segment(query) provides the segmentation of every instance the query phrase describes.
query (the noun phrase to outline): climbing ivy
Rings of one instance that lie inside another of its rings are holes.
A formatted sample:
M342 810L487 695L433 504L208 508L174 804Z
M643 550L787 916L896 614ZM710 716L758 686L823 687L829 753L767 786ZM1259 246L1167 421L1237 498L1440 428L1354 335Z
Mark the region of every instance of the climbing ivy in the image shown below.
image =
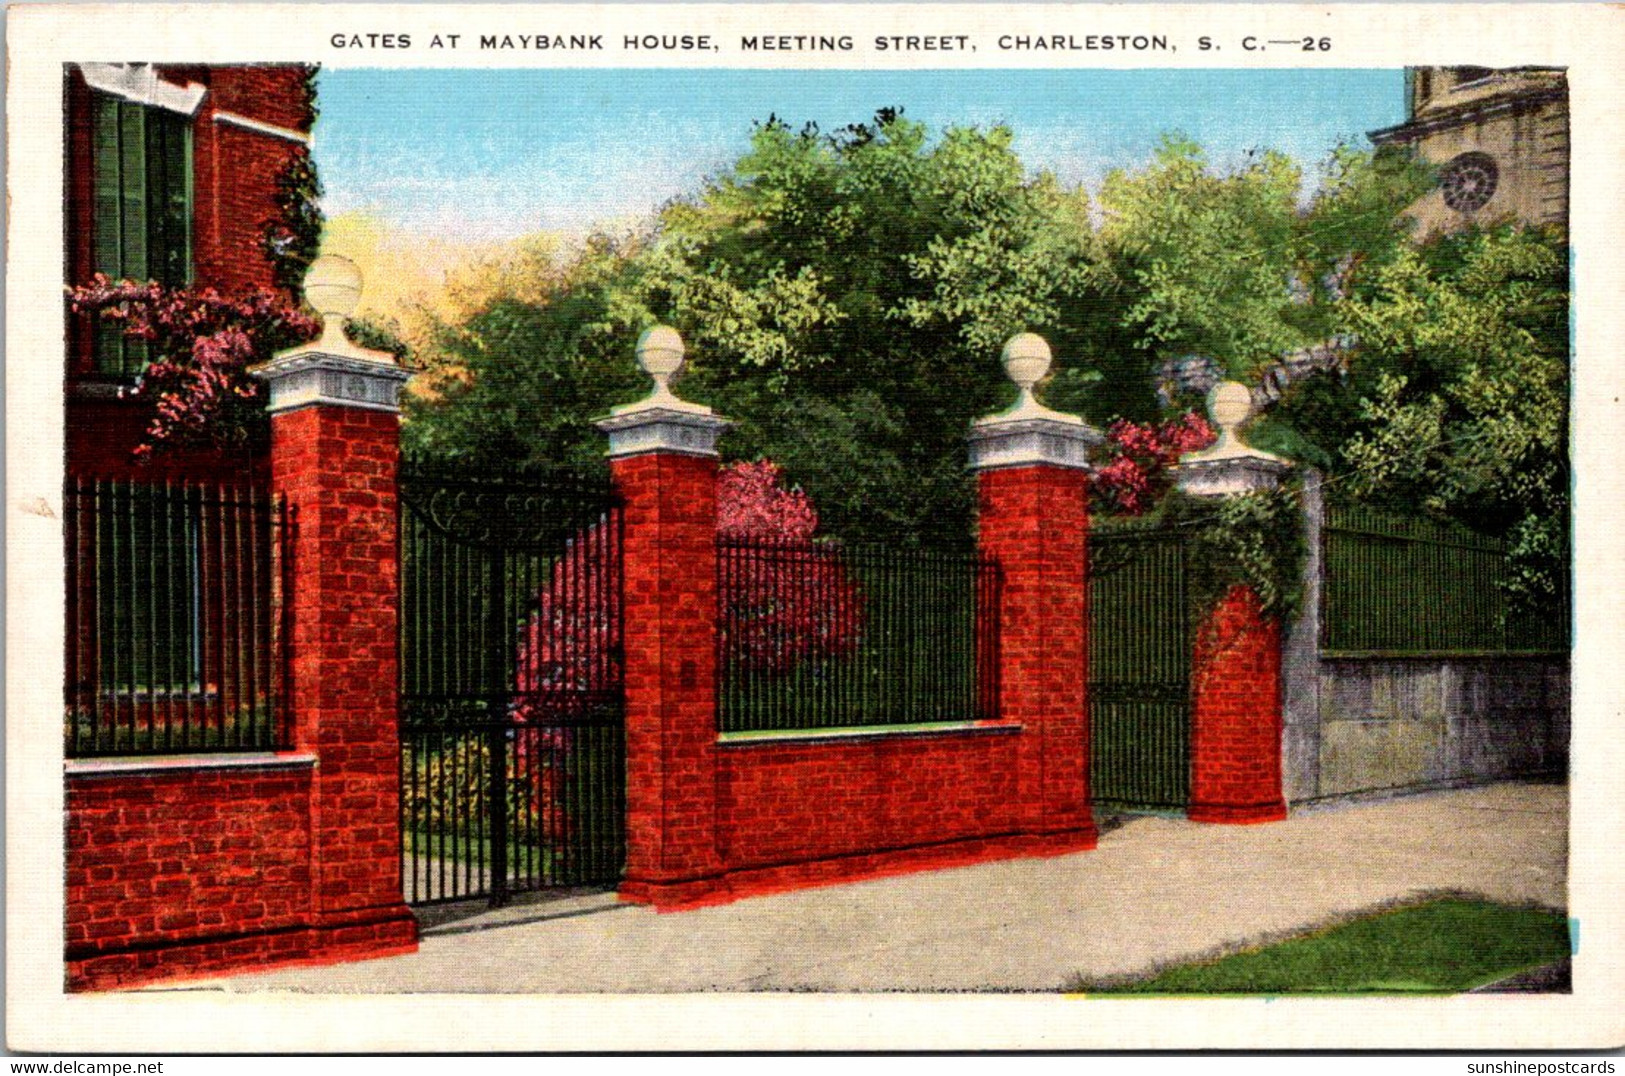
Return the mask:
M1288 624L1297 615L1302 602L1303 573L1307 550L1300 483L1293 481L1277 489L1208 500L1173 493L1170 508L1187 513L1195 521L1187 550L1186 586L1188 599L1204 616L1237 584L1247 585L1257 595L1263 615Z
M307 268L317 255L324 219L319 202L323 190L318 173L308 147L300 145L291 152L276 178L277 215L262 224L261 246L273 268L273 278L278 287L297 295ZM301 107L306 128L314 123L319 111L316 102L316 78L320 67L303 64Z
M1219 498L1199 498L1175 490L1166 494L1150 512L1138 517L1102 517L1097 523L1097 531L1171 530L1182 535L1185 545L1185 594L1190 623L1199 625L1235 585L1242 584L1254 590L1264 615L1288 624L1298 613L1302 599L1302 577L1307 551L1300 482L1292 479L1277 489Z

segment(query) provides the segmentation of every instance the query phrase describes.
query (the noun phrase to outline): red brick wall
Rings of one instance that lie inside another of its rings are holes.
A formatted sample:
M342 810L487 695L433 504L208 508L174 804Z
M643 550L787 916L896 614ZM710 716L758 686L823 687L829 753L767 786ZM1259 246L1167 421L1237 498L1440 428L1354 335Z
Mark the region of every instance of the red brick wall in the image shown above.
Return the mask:
M284 495L295 517L290 699L295 720L294 745L322 755L311 798L315 832L323 850L316 876L320 909L325 915L341 909L400 908L398 876L399 747L396 720L398 681L397 502L398 416L393 413L335 406L313 406L277 415L272 420L273 488Z
M297 65L272 65L161 67L164 76L180 83L190 80L206 85L211 93L204 101L218 111L226 111L283 128L305 131L308 127L303 106L303 72Z
M242 945L249 939L263 959L309 957L311 940L303 935L311 910L310 767L295 762L272 768L222 768L72 776L67 782L67 948L70 987L109 987L170 974L201 973L221 968L226 944Z
M846 741L730 744L718 748L718 842L725 865L734 870L911 847L970 838L1012 835L1020 831L1015 765L1023 735L1008 728L937 734L903 734Z
M716 459L654 452L612 461L615 481L627 500L623 511L624 611L628 831L625 894L640 895L658 888L676 895L686 885L702 891L719 870L715 841L715 518Z
M1094 835L1086 788L1084 547L1087 522L1084 472L1044 468L999 473L984 490L983 546L1006 563L1002 721L962 730L762 741L718 741L715 696L715 459L652 452L613 461L615 479L626 501L624 521L628 819L628 862L622 897L671 908L723 900L755 892L1012 855L1049 854L1093 847Z
M271 480L293 512L289 701L294 718L294 747L319 759L314 768L206 767L159 760L136 772L110 775L82 763L68 780L68 985L75 989L116 987L157 978L194 976L274 962L383 955L416 947L416 922L401 900L399 881L399 748L397 736L397 517L398 415L388 412L318 405L277 415L272 420Z
M1278 620L1263 615L1253 590L1238 584L1228 592L1197 632L1193 664L1192 757L1192 802L1188 814L1191 820L1213 822L1258 822L1278 820L1286 816L1281 773L1281 634Z

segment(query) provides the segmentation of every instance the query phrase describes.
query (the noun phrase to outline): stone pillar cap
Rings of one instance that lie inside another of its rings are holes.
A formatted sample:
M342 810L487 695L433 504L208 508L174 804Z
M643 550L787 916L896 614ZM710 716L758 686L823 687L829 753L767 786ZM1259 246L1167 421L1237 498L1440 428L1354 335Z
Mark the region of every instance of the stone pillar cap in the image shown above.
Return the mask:
M1244 384L1227 380L1214 387L1207 396L1207 409L1210 418L1219 431L1217 441L1207 448L1184 455L1175 469L1176 483L1181 490L1196 496L1220 496L1273 488L1279 484L1280 478L1293 464L1287 459L1249 446L1241 438L1239 428L1254 412L1252 394Z
M393 354L359 346L349 342L344 330L348 320L358 306L364 283L360 269L349 258L328 254L314 259L306 273L303 286L304 299L319 315L322 331L318 340L280 352L262 368L268 369L285 357L319 355L372 362L398 368Z
M639 338L635 352L638 365L653 380L653 386L648 396L632 403L615 406L611 410L611 416L659 411L697 415L712 414L710 407L680 399L670 390L670 384L686 363L686 346L679 332L670 326L656 325L645 331Z
M1103 435L1078 416L1057 411L1042 404L1034 394L1034 386L1047 374L1053 360L1049 344L1038 334L1024 332L1009 338L1000 355L1007 375L1019 390L1017 401L1007 410L974 420L968 438L971 448L970 467L980 470L1035 464L1048 464L1071 468L1088 468L1090 448L1104 440Z
M344 334L344 324L357 305L362 289L362 274L349 259L326 254L313 262L305 276L304 295L322 318L322 335L315 341L279 352L270 360L249 369L250 374L268 382L270 389L269 411L273 414L303 406L321 404L399 412L399 387L412 376L412 371L399 365L390 353L351 344Z
M655 382L649 395L633 403L616 406L593 424L609 437L608 457L614 459L654 452L707 457L717 457L716 441L731 422L713 414L709 407L682 400L672 393L669 384L685 363L685 345L679 332L669 326L657 325L643 332L636 347L637 363Z

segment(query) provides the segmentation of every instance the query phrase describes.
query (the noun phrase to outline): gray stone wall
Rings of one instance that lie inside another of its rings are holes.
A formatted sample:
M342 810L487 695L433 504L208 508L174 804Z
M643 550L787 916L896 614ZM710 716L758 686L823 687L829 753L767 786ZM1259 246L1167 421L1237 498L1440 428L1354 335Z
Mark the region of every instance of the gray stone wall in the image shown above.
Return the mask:
M1318 652L1321 567L1319 534L1323 513L1318 476L1310 472L1305 480L1305 505L1310 537L1303 610L1289 631L1283 654L1283 778L1289 804L1373 792L1413 789L1506 777L1566 772L1569 736L1569 672L1567 659L1540 657L1361 659L1325 659Z
M1566 662L1546 658L1398 659L1394 660L1319 660L1319 708L1313 736L1300 736L1288 797L1297 800L1564 771L1567 763L1568 699ZM1312 751L1313 770L1304 764Z

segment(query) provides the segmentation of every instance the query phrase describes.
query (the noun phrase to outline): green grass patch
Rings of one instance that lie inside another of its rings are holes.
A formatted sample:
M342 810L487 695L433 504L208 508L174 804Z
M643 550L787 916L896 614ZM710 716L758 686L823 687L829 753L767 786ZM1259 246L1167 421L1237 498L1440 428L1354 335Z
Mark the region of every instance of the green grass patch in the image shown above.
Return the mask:
M1549 910L1451 898L1392 910L1332 926L1299 937L1216 958L1168 968L1149 978L1131 982L1078 980L1068 992L1144 995L1315 994L1382 994L1455 993L1481 986L1532 968L1553 963L1571 954L1566 916Z

